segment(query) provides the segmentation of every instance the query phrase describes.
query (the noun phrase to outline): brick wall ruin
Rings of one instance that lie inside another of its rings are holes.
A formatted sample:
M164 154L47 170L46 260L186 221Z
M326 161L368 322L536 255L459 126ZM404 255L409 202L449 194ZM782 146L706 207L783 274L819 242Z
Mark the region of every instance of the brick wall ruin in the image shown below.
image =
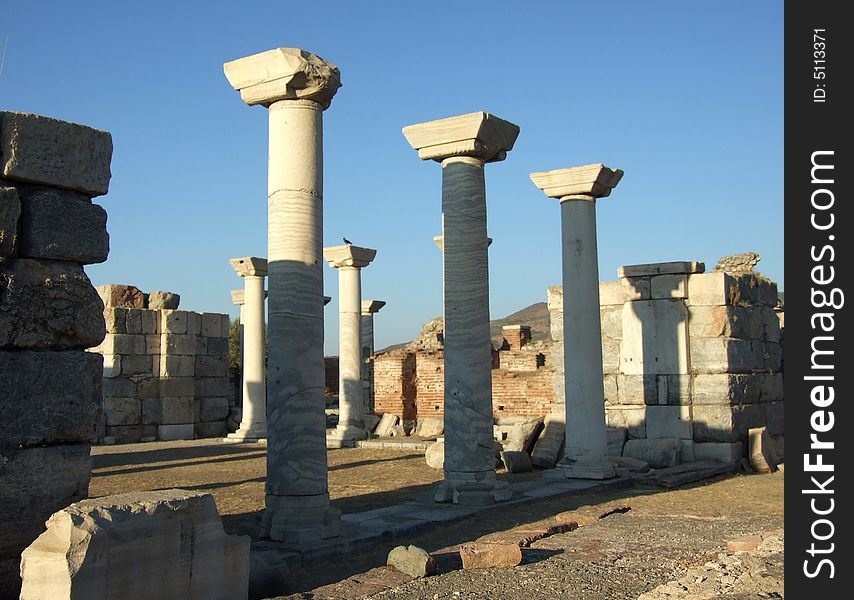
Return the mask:
M102 436L104 441L121 443L145 441L220 437L226 435L229 406L233 401L234 387L229 383L228 362L229 315L178 310L179 297L175 294L156 292L146 295L133 286L111 284L97 287L105 305L104 312L107 332L103 342L91 350L104 355L103 406L105 426Z
M111 134L79 125L30 114L0 112L0 411L4 415L0 423L0 597L17 597L20 584L18 573L21 552L44 531L44 522L53 512L87 496L91 470L90 441L96 437L101 416L102 359L83 350L100 343L105 333L102 302L82 266L106 261L109 248L105 211L91 200L108 192L112 146Z

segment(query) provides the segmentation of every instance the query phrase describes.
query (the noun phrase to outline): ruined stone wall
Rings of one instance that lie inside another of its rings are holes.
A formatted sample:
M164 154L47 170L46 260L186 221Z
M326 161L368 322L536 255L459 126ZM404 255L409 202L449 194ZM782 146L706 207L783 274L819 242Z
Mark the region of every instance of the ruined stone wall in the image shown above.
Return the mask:
M29 114L0 112L0 414L4 415L0 423L0 598L18 597L20 552L44 531L44 522L53 512L87 496L91 469L89 444L97 435L100 419L102 357L83 351L100 343L105 333L102 302L82 266L106 261L109 248L105 211L90 199L108 193L112 147L111 134L80 125Z
M98 288L106 306L104 310L107 332L103 342L91 350L104 355L103 407L105 418L104 441L120 443L159 440L188 439L224 436L227 432L230 398L234 393L228 379L228 314L199 313L168 308L151 308L150 298L163 292L153 292L148 298L134 286L106 285ZM179 306L177 300L169 306Z
M415 354L416 381L416 391L415 395L416 413L418 419L441 416L443 415L444 394L444 352L440 350L420 351Z
M415 354L404 350L396 350L379 355L373 360L374 384L374 412L380 414L391 413L403 420L411 420L417 418L415 403L416 388L415 383Z
M681 439L681 460L712 458L731 461L745 457L748 428L767 425L770 434L782 438L783 394L779 321L774 311L777 300L776 284L756 273L703 272L702 263L664 263L623 268L620 280L600 283L600 293L606 421L611 428L626 428L629 438L649 439L672 438ZM553 340L562 341L562 292L560 287L548 288ZM554 345L555 391L559 411L563 411L562 343Z

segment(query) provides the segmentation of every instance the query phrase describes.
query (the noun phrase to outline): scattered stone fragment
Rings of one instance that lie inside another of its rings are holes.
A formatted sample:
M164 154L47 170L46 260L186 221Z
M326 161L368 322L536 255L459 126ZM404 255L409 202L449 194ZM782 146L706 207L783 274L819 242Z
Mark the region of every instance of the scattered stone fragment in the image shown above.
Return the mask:
M179 308L180 300L180 295L172 292L164 291L153 291L148 294L148 303L147 308L152 309L170 309L175 310Z
M565 424L562 418L546 417L544 424L544 428L537 441L532 454L532 464L545 469L553 469L559 457L564 443L565 431Z
M374 431L375 435L378 437L391 437L392 428L398 423L399 419L397 416L391 413L384 413L382 416Z
M522 451L530 454L533 450L538 437L543 429L543 418L533 420L524 422L514 426L509 432L506 443L504 447L506 451Z
M426 417L428 418L419 419L416 430L416 435L425 439L434 439L441 435L444 431L444 419L441 417Z
M460 548L460 554L464 570L470 570L496 568L510 568L519 565L522 559L521 547L514 543L474 543L462 544Z
M761 259L760 255L755 252L747 252L739 254L721 257L712 271L716 272L739 273L748 273L755 272L755 267Z
M619 469L623 469L635 473L641 473L649 471L650 467L649 463L645 461L625 456L609 456L608 458L612 464L613 464Z
M775 444L768 432L766 427L750 428L748 433L749 445L749 460L750 466L758 472L765 473L776 471L779 460L776 451Z
M438 442L438 441L428 446L425 455L425 459L428 466L434 469L442 469L444 465L444 442Z
M119 284L104 284L96 287L97 291L101 298L105 307L145 308L145 303L143 292L134 286Z
M529 453L522 451L513 451L507 450L500 453L501 460L509 473L519 473L531 471L533 467Z
M763 541L762 535L747 535L728 541L727 546L727 551L732 553L750 551L758 547Z
M406 437L406 433L405 428L401 425L394 425L391 430L391 437Z
M431 575L436 572L437 564L434 558L422 548L413 545L405 546L401 545L396 547L390 551L386 563L399 571L414 578L419 578Z
M663 468L678 465L681 459L681 444L679 440L674 438L663 438L659 439L631 439L626 442L623 451L623 456L646 462L653 468Z

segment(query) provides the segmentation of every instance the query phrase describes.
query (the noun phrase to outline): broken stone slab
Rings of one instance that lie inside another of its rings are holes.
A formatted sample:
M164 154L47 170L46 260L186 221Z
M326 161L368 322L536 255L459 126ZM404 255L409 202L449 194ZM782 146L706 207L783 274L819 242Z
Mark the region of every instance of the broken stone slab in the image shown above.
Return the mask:
M21 564L22 583L21 600L51 598L58 599L85 598L122 599L130 597L141 599L227 599L248 597L250 537L225 535L213 497L209 494L173 489L162 491L131 493L80 501L53 514L46 523L47 530L23 552Z
M392 427L391 433L391 437L407 437L406 431L403 425L396 425Z
M401 572L414 578L421 578L434 574L437 568L437 564L434 558L422 548L413 545L405 546L401 546L394 547L389 553L387 559L387 565L391 566Z
M524 451L504 451L500 453L501 460L509 473L521 473L531 471L533 467L530 455Z
M706 270L704 263L695 261L674 261L670 262L630 265L622 266L618 268L617 275L622 278L629 277L636 277L651 276L669 274L687 274L702 273Z
M459 552L464 570L471 570L495 568L511 568L520 564L522 559L521 547L515 543L493 543L475 542L461 545Z
M435 469L442 469L444 465L444 441L438 441L428 446L425 455L426 462L429 467Z
M44 531L44 522L54 512L86 496L89 484L91 468L90 448L88 444L70 444L18 449L0 448L0 515L0 560L19 557L22 550Z
M766 427L750 428L748 433L749 455L748 453L750 465L758 472L767 473L776 471L779 460L776 450L776 446L770 435Z
M148 294L148 302L147 307L150 309L166 309L175 310L179 308L180 300L180 295L172 292L164 291L153 291Z
M38 188L21 192L21 209L18 253L21 257L75 261L82 264L102 263L106 261L109 251L109 237L106 226L108 214L100 205L94 204L85 196L73 191L47 188Z
M737 468L735 464L723 464L717 461L707 460L697 460L699 461L688 462L656 471L646 476L645 481L659 485L667 489L672 489L689 483L732 472Z
M145 300L143 292L134 286L119 284L105 284L96 287L96 289L102 300L105 307L140 308L145 308Z
M21 211L21 205L17 190L13 187L0 186L0 258L4 258L13 254L16 247L18 224Z
M0 415L0 447L28 446L46 443L73 442L87 442L97 437L98 425L102 412L101 404L102 390L102 358L99 354L81 351L51 352L13 351L0 351Z
M512 426L508 434L506 443L504 445L505 451L521 451L530 454L533 450L537 440L544 426L544 418L539 418Z
M399 422L399 417L391 413L384 413L381 418L374 431L374 434L378 437L391 437L392 429Z
M625 456L608 456L609 461L619 469L625 470L634 473L641 473L649 471L650 467L649 463L643 460L640 460Z
M535 445L532 455L532 464L545 469L549 469L553 468L560 457L564 443L565 433L565 423L563 419L549 416L544 420L544 427Z
M659 439L631 439L626 442L623 451L623 456L647 462L652 468L660 468L671 467L679 464L681 459L681 444L679 439L673 438L663 438Z
M89 127L34 114L0 111L0 176L13 180L77 190L90 196L99 196L107 193L111 175L110 168L113 147L110 133Z
M416 435L426 439L432 439L442 435L444 431L444 419L441 417L427 417L419 420L416 429Z
M761 259L760 255L755 252L746 252L744 253L721 257L712 271L715 272L740 273L752 273L756 271L755 267Z
M83 349L99 345L106 334L102 303L81 265L70 262L34 259L10 259L0 265L0 348L55 350Z

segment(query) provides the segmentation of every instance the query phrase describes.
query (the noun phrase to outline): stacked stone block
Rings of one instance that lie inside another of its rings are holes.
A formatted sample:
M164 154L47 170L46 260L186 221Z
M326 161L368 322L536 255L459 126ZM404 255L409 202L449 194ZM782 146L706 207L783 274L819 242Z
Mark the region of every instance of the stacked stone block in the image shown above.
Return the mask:
M178 310L178 296L170 293L168 302L162 301L167 292L153 292L147 295L132 286L109 284L97 288L105 302L104 315L108 330L103 343L93 350L104 355L103 409L105 416L104 440L122 443L141 441L187 439L222 436L226 435L230 396L234 393L228 379L228 315L214 313L200 313Z
M777 285L757 273L705 272L702 262L676 262L621 267L618 281L600 282L600 315L602 327L603 369L607 426L627 430L629 439L678 439L682 461L706 458L735 461L745 456L749 428L767 425L773 435L782 437L783 396L779 321L773 309L777 302ZM562 306L561 287L548 288L553 341L561 342ZM552 356L556 372L555 395L560 403L564 398L562 343L554 344Z
M83 351L100 343L105 334L101 301L82 266L106 261L109 248L105 211L90 199L108 193L112 144L110 133L33 114L0 112L0 410L4 416L0 427L0 597L17 597L20 581L17 574L21 551L44 531L44 522L52 513L87 495L91 469L89 445L99 430L102 368L102 358Z

